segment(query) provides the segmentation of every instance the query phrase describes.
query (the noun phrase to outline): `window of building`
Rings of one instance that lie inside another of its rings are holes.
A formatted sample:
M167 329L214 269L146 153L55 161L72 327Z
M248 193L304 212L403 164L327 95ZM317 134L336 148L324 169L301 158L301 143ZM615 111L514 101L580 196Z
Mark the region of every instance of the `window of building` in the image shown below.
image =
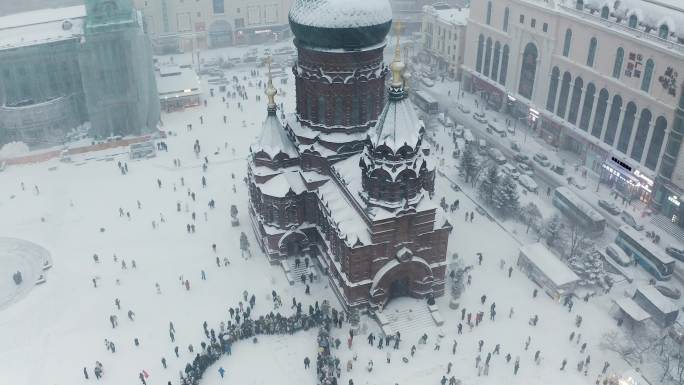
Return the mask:
M614 142L620 115L622 110L622 97L616 94L613 98L607 124L606 131L604 138L604 142L612 146Z
M492 7L492 3L490 0L487 4L486 23L487 25L491 25Z
M520 24L524 24L524 20L525 18L523 14L521 14L519 20L520 20Z
M567 28L564 39L563 51L563 55L564 57L568 57L571 46L572 34L572 30Z
M534 28L536 27L536 20L537 19L533 18L531 20L531 27Z
M244 18L236 18L234 24L236 29L243 28L244 28L245 23L244 22Z
M335 100L335 111L334 124L340 126L344 124L344 110L343 101L342 97L336 97Z
M548 23L543 23L543 27L542 28L543 32L548 32Z
M632 129L635 121L636 110L636 106L633 102L629 102L626 106L621 131L618 140L617 147L618 151L626 154L629 143L630 138Z
M599 96L595 113L594 114L594 120L591 133L594 137L599 138L601 137L601 135L605 119L607 109L609 94L607 90L604 88L599 92Z
M552 71L551 78L547 100L546 106L547 110L553 113L555 108L555 103L558 90L558 86L560 74L559 67L554 67Z
M492 80L497 81L498 77L499 68L499 64L501 51L501 46L499 42L497 40L494 47L493 60L491 74L490 76Z
M610 10L608 6L606 5L605 4L602 8L601 13L601 18L606 19L610 16Z
M580 119L579 127L583 130L588 131L589 124L592 111L596 88L593 83L589 82L586 88L584 103L582 107L582 113Z
M669 35L669 28L667 24L661 24L659 28L659 37L663 39L668 39Z
M490 71L490 67L492 50L492 42L491 38L487 38L486 44L485 55L483 73L485 76L489 76Z
M213 0L213 12L216 14L222 14L225 12L225 8L224 4L225 0Z
M638 124L636 133L630 156L633 159L638 162L640 162L642 158L643 152L648 134L651 119L652 115L649 109L646 108L642 110Z
M596 52L597 46L597 39L593 36L590 41L589 49L587 59L587 66L592 67L593 67L595 59Z
M645 92L649 92L650 86L651 81L654 68L654 62L652 59L648 59L644 68L644 71L641 86L641 90Z
M509 52L510 50L508 45L504 45L500 66L501 66L499 81L500 84L505 86L506 82L507 74L508 61L509 57Z
M565 118L567 108L567 104L569 95L572 78L571 74L566 71L563 76L559 99L558 104L557 115L562 118Z
M624 50L622 47L618 47L616 53L615 62L614 60L613 76L614 78L619 79L622 68L624 57Z
M584 1L582 0L577 0L576 5L576 9L579 10L583 10L584 6Z
M482 63L484 48L484 37L481 33L478 38L478 44L476 62L476 71L482 73Z
M638 24L638 17L634 14L633 14L629 16L628 22L628 26L632 28L637 28Z
M518 93L527 99L531 99L533 91L536 73L536 68L538 56L538 50L535 44L530 42L526 46L523 53Z
M318 96L317 101L317 122L321 124L326 124L326 100L324 96Z
M647 155L645 163L646 167L650 169L655 171L664 139L665 135L665 131L667 127L667 120L663 116L659 116L656 120L654 131L652 136Z
M572 95L570 99L569 108L567 115L567 119L571 124L575 124L577 120L579 114L581 97L583 89L583 80L580 76L574 79L574 85L572 89Z
M503 31L505 32L509 31L508 30L509 17L510 11L508 7L506 7L504 12L503 23Z

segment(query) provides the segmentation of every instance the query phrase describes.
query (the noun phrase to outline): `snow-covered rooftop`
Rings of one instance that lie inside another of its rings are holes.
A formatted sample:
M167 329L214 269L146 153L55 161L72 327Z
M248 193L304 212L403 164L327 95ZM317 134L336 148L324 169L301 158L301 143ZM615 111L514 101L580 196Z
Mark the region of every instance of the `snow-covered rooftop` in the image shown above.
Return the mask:
M260 185L260 188L263 194L273 197L284 197L291 189L294 194L299 194L306 190L306 188L299 173L297 172L285 172L287 173L282 173L272 178Z
M388 0L296 0L292 6L289 13L290 19L299 24L316 27L327 28L350 28L363 27L382 24L391 21L392 17L392 10Z
M320 198L325 207L330 211L330 215L337 225L343 237L347 236L348 243L354 246L357 237L363 244L367 245L371 243L366 223L349 200L336 184L331 181L326 183L317 190Z
M405 97L400 100L394 100L390 99L381 113L376 124L371 132L368 132L374 147L378 147L384 144L396 153L398 149L405 145L415 148L420 138L423 123L418 117L411 102Z
M288 136L281 122L275 113L268 113L267 116L262 125L262 130L261 135L257 143L254 143L251 148L252 152L255 153L262 151L269 155L273 159L278 154L282 152L292 158L296 158L298 155L297 149Z
M200 86L200 82L199 78L194 70L190 68L173 66L166 68L162 67L156 75L157 90L160 98L168 98L186 96L196 95L201 93Z
M558 287L574 282L578 281L579 277L567 266L562 262L549 250L542 244L538 242L531 244L525 245L520 248L520 253L526 257L531 262L550 280Z
M465 7L459 8L436 8L432 6L426 6L425 10L435 16L442 21L456 25L466 25L469 14L470 9Z
M650 318L650 315L633 300L630 298L618 298L615 302L627 315L635 321L640 322Z
M84 20L86 13L84 5L70 7L47 9L9 15L0 17L0 49L6 49L60 41L75 38L83 34Z
M678 307L674 302L663 295L653 286L648 285L637 288L637 291L641 293L646 299L664 313L670 313L678 311Z

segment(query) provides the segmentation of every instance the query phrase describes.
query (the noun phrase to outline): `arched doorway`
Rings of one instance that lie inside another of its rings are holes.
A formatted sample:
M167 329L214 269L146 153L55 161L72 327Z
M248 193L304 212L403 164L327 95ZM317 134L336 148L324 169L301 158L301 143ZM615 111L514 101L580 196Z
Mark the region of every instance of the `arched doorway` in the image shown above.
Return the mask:
M210 25L209 30L209 37L211 49L212 48L224 47L232 45L232 28L228 22L224 20L217 20Z
M433 293L434 276L431 268L425 260L419 257L414 256L410 250L403 248L397 252L396 258L391 260L378 270L373 278L370 290L370 302L371 306L384 306L390 299L405 296L416 298L424 298Z
M538 50L535 44L530 42L526 46L523 53L519 87L518 93L528 99L532 98L533 89L535 80L538 54Z
M284 234L280 240L278 245L281 255L288 257L296 257L304 255L309 248L310 243L309 239L302 231L298 230L290 230Z

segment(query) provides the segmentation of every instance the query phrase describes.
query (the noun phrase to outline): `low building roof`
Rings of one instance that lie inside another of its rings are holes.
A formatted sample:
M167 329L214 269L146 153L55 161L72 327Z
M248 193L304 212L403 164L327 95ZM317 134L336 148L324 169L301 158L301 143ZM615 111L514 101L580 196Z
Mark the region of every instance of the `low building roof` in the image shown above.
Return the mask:
M156 75L156 79L158 94L161 99L186 96L199 95L201 92L200 82L199 78L194 70L190 68L179 67L175 67L171 69L161 69ZM162 74L166 74L168 76L163 76Z
M630 298L621 298L615 301L616 305L621 309L631 318L635 321L640 322L650 318L650 314L648 313L642 308L633 300Z
M85 5L69 7L46 9L8 15L0 17L0 50L36 45L78 38L83 35L84 27L84 19L86 15Z
M637 292L641 293L649 302L659 309L662 313L672 313L678 311L678 307L673 301L666 297L662 294L653 286L644 286L637 288Z
M579 277L554 254L543 245L539 242L531 244L525 245L520 248L520 253L526 257L533 264L550 280L558 287L578 281Z

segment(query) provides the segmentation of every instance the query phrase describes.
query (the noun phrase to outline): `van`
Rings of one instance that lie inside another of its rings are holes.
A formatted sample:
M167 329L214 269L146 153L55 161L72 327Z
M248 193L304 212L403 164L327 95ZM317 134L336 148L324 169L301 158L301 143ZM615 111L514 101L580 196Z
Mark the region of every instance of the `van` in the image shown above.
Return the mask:
M487 146L487 144L485 140L481 139L479 141L478 152L479 154L484 155L486 154Z
M631 227L638 231L644 230L644 226L638 223L634 217L633 218L632 214L625 210L623 210L620 215L621 218L623 222L624 222Z
M527 190L531 192L536 193L538 190L538 186L536 182L529 176L525 174L522 174L518 179L518 183Z
M506 163L506 159L505 157L501 152L501 151L493 147L489 149L489 155L497 164L502 165Z
M501 136L501 137L505 137L507 133L496 124L492 123L489 123L487 127L487 128L489 132L493 132Z

